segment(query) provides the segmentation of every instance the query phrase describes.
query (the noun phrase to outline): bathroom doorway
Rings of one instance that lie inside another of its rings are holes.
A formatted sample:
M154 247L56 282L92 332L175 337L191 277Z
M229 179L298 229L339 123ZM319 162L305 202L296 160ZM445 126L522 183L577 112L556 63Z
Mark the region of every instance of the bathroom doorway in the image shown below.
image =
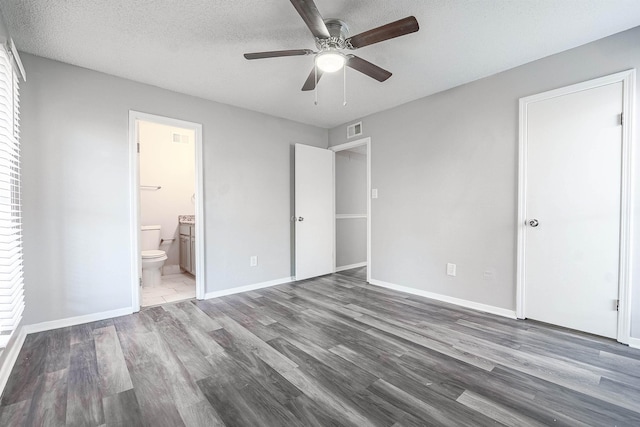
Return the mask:
M132 304L135 312L144 307L194 298L204 299L204 233L199 220L203 218L202 187L202 125L164 117L131 111L129 124L131 153L131 204Z

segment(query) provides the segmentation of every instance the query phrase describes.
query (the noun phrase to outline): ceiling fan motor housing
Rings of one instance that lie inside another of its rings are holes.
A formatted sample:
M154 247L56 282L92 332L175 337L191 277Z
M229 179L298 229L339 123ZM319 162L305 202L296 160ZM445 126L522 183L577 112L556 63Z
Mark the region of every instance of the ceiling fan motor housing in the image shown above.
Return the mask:
M330 36L329 38L316 38L316 46L320 51L340 49L354 49L345 41L349 36L349 29L347 25L344 21L337 19L328 19L324 21Z

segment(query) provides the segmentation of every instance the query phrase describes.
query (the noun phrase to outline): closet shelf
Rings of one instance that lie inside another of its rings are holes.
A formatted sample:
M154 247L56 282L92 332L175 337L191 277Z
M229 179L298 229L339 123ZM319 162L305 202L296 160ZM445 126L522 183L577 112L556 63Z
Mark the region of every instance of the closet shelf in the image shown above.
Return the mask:
M367 218L367 214L336 214L336 219L358 219Z

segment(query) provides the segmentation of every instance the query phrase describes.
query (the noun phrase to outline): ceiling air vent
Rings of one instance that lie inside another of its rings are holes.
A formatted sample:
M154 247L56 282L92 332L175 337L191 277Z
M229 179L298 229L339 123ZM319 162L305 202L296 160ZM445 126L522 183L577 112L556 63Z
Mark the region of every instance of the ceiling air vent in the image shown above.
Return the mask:
M189 135L185 134L182 134L178 132L172 132L172 143L188 144L189 142Z
M347 138L349 139L358 136L362 135L362 122L358 122L348 126L347 129Z

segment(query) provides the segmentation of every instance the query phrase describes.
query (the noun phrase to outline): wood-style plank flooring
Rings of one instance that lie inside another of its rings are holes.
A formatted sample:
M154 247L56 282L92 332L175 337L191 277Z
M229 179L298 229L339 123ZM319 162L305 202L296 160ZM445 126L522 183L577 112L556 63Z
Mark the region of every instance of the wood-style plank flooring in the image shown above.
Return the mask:
M609 340L528 321L510 320L365 284L363 269L206 301L187 301L148 308L134 315L28 335L3 395L0 410L0 426L320 426L480 426L491 425L528 426L543 425L640 426L640 352Z

